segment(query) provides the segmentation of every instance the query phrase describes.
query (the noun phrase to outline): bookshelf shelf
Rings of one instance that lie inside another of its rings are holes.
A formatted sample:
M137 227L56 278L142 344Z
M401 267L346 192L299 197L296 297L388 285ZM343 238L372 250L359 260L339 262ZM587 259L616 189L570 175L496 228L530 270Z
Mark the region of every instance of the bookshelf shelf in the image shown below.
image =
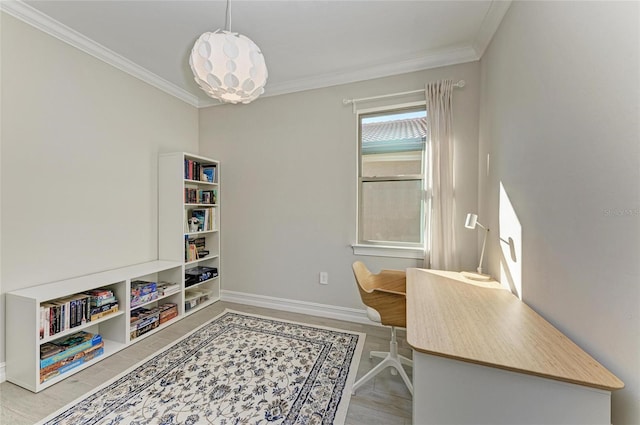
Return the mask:
M185 312L186 317L187 316L192 314L212 304L218 300L212 299L211 299L207 301L197 305L197 306Z
M184 235L189 236L197 236L206 234L215 233L219 231L218 229L212 229L214 230L209 230L194 232L188 232L184 233Z
M192 261L186 262L185 265L191 265L206 261L217 258L219 257L216 255L209 255L209 256L202 258L197 259Z
M200 286L201 285L206 284L214 280L218 279L218 276L215 277L204 281L194 284L187 287L186 289L196 288Z
M211 186L213 187L218 186L218 183L214 182L201 181L199 180L184 179L185 183L200 185L207 186ZM192 157L189 155L185 154L185 156L187 156ZM205 162L210 161L205 159Z

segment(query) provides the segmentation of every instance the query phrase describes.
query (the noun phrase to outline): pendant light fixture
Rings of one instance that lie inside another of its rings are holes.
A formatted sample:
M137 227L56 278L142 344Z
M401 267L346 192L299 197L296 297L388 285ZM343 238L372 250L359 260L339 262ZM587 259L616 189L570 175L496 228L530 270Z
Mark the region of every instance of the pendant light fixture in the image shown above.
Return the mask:
M257 45L246 36L231 32L230 0L227 0L225 30L219 29L212 33L208 32L203 33L194 44L189 61L196 82L207 95L224 103L250 103L263 93L268 74L263 55Z

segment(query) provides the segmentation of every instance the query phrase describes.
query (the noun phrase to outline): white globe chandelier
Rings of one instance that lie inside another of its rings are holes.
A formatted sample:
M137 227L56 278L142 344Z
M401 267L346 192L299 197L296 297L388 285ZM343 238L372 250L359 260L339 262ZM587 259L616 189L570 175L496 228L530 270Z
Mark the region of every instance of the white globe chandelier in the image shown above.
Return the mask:
M226 19L226 29L203 33L194 44L189 61L196 82L207 95L224 103L250 103L262 94L267 80L268 74L263 55L257 45L247 37L230 31L230 9L229 0L227 0Z

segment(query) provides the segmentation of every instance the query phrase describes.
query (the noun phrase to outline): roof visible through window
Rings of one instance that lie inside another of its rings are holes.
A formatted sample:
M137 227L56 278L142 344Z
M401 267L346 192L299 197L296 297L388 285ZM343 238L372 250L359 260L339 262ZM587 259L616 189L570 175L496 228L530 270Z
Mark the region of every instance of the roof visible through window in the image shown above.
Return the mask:
M361 132L362 154L369 154L387 152L420 151L423 149L427 131L426 116L426 111L415 111L362 117L361 122Z

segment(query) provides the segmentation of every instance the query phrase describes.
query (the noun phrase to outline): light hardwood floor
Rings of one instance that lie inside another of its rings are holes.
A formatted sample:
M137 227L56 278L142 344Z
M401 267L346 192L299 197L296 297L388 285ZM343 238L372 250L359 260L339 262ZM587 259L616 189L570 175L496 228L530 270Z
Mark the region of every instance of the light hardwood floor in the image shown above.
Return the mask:
M388 351L390 332L388 328L371 325L362 325L349 322L224 302L218 302L109 357L45 390L36 394L8 382L0 383L0 423L4 425L22 425L33 424L120 373L169 344L194 328L216 316L227 308L235 310L289 320L367 333L366 341L360 362L357 378L361 377L378 363L380 359L370 360L368 354L370 350ZM411 396L399 376L392 376L388 368L359 390L357 394L352 396L347 415L346 423L352 425L411 425ZM398 331L399 353L411 359L411 348L406 344L406 332ZM407 372L411 377L411 369Z

